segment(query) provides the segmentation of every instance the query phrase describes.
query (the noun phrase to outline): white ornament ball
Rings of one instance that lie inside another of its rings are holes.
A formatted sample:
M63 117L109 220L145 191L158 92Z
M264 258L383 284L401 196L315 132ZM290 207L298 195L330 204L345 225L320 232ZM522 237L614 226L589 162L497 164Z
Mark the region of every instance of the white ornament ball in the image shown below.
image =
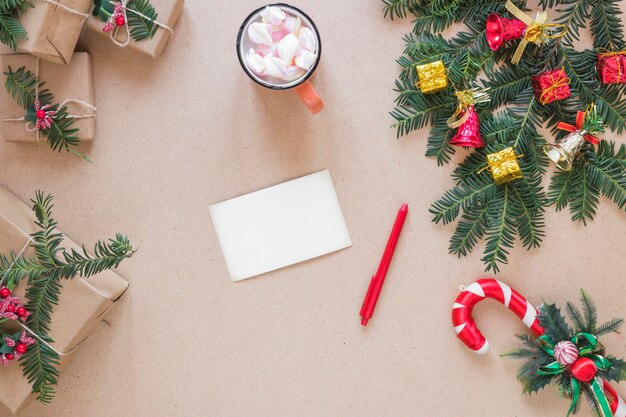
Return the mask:
M557 343L554 349L554 356L556 360L560 365L564 366L568 366L573 364L578 358L578 350L575 344L570 341L562 341Z

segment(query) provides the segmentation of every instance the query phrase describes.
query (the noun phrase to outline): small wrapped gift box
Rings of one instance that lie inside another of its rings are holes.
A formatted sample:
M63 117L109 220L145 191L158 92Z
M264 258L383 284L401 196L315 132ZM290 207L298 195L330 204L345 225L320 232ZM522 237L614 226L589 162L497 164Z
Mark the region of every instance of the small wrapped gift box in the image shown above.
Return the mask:
M515 153L513 147L508 147L498 152L487 155L488 167L492 174L494 181L497 185L501 185L507 183L516 179L523 178L523 174L517 160L519 158Z
M77 277L64 281L58 304L53 310L50 335L54 342L52 346L59 352L68 354L61 356L61 369L67 364L80 344L86 339L105 314L123 294L128 287L128 282L112 271L108 270L87 279ZM32 210L9 191L0 186L0 252L6 254L13 253L17 254L23 251L27 254L33 254L30 244L30 235L37 230ZM34 399L31 385L23 375L22 367L13 362L7 367L0 366L0 402L12 412L16 413ZM26 302L24 285L19 285L14 292L22 302ZM69 248L78 246L65 236L64 245Z
M27 33L28 39L18 43L18 50L37 56L44 60L58 64L70 64L78 39L92 6L92 0L31 0L32 7L27 7L24 13L20 15L19 20Z
M65 67L48 63L30 55L20 54L0 55L0 67L3 72L8 71L9 67L14 71L22 67L37 75L40 81L45 83L42 89L48 89L54 96L56 105L69 100L75 100L67 103L69 114L75 118L73 127L79 129L75 136L82 141L92 141L95 137L95 111L78 101L94 105L93 75L91 58L88 53L76 53L70 65ZM46 139L37 130L32 128L33 109L29 109L28 114L6 90L1 87L0 96L0 139L12 142L46 143Z
M532 84L537 100L543 105L569 97L571 94L567 76L564 69L557 69L539 74L532 77Z
M597 69L599 78L602 84L622 84L626 83L626 52L620 52L598 53L597 60Z
M109 38L108 42L112 42L121 47L126 47L156 59L160 56L174 30L175 25L183 9L184 0L149 0L149 4L153 7L156 17L152 19L155 31L152 37L140 40L135 40L129 37L133 30L133 21L138 22L144 17L149 17L150 13L146 10L136 11L136 6L140 5L140 0L127 0L126 5L125 15L121 21L124 25L118 26L115 17L115 7L121 2L112 0L96 0L96 5L87 23L89 29ZM109 32L103 31L108 22L113 29Z
M434 62L417 66L416 69L419 81L416 85L423 93L433 93L441 90L447 88L447 73L443 61L436 61Z

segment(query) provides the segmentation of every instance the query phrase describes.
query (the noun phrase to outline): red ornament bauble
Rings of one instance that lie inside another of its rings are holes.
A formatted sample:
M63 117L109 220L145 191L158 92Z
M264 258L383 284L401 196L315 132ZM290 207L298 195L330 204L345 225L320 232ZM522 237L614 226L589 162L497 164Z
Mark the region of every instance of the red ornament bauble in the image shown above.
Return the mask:
M9 361L14 359L14 355L10 353L7 353L5 356L8 361L9 359Z
M478 148L484 147L485 144L481 137L479 125L479 119L477 114L475 111L474 106L471 106L465 110L467 112L468 116L467 120L460 126L454 136L451 138L450 143L455 146Z
M124 16L123 16L119 15L121 16L116 17L115 21L117 26L124 26L126 22Z
M6 308L6 311L12 313L16 312L15 311L15 306L13 304L9 304Z
M523 38L527 25L520 20L513 18L503 18L492 12L488 17L486 23L486 37L489 47L494 51L500 48L502 44L510 40Z
M581 357L571 366L571 372L574 377L578 380L582 382L589 382L596 376L597 372L597 367L593 361L589 358Z
M27 345L23 343L18 343L15 347L15 352L19 354L23 354L25 353L27 349Z
M7 298L10 294L11 296L11 292L8 288L4 287L0 289L0 297L5 298Z
M42 120L46 117L46 111L42 110L38 110L37 109L36 114L37 119Z
M19 317L22 317L26 315L27 311L25 307L21 306L17 308L16 313Z

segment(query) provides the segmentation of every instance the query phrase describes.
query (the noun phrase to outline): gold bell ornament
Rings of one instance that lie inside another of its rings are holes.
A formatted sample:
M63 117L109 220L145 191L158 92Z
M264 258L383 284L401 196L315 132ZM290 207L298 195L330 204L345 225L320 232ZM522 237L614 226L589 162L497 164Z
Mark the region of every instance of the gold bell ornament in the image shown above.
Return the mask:
M574 160L580 151L586 141L594 145L598 143L598 139L595 135L604 132L603 120L598 116L596 107L593 103L583 112L577 111L576 124L572 125L562 122L557 125L557 128L571 133L553 144L544 145L543 149L547 156L551 160L556 164L557 168L563 171L572 171Z

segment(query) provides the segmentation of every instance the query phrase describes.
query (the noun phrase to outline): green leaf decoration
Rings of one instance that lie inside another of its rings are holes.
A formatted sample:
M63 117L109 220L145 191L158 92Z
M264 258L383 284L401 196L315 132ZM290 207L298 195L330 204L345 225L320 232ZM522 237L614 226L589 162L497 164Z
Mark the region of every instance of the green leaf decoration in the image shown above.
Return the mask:
M125 236L118 234L107 242L99 241L95 246L93 255L89 254L84 248L80 251L72 249L68 250L63 247L63 235L56 229L57 224L52 215L53 204L51 196L38 191L33 201L33 209L39 230L32 235L31 246L36 254L31 257L11 255L0 255L0 275L6 276L9 286L13 287L26 278L27 284L26 297L28 301L26 307L31 313L26 322L27 326L47 343L53 345L54 341L50 338L49 334L54 308L58 303L63 281L78 275L86 278L105 270L115 268L124 260L134 253L131 243ZM39 401L46 403L52 400L58 376L59 356L43 342L38 342L29 348L20 362L26 377L33 387L33 392L38 394Z
M154 23L157 20L158 14L155 9L148 0L132 0L127 5L127 18L131 36L135 41L139 41L153 37L159 27Z
M598 50L618 51L626 48L619 0L539 0L539 10L550 10L550 20L566 26L565 37L549 40L541 46L529 44L519 65L510 64L518 42L509 42L494 52L486 45L485 20L490 13L507 14L502 0L383 0L383 15L391 19L410 17L412 30L402 38L406 47L398 59L399 75L395 82L396 100L391 115L398 138L429 127L426 156L436 159L438 166L450 163L457 151L468 153L451 174L457 184L432 205L433 221L446 223L459 220L450 241L449 252L458 256L467 256L481 239L487 242L483 259L487 270L499 271L499 265L505 264L517 239L527 249L539 247L545 236L544 209L551 205L558 211L569 208L572 220L586 224L595 218L601 201L610 200L621 209L626 209L626 146L603 140L596 146L586 143L575 161L571 172L554 172L551 168L547 196L542 187L542 178L552 164L543 151L543 146L567 135L556 126L561 122L573 124L577 113L594 102L598 113L597 122L593 124L593 132L608 131L599 137L626 132L626 114L625 85L601 85L597 72ZM475 107L480 119L480 132L488 148L464 151L449 144L456 131L448 127L446 122L458 106L453 92L476 87L488 88L491 100ZM490 189L488 173L481 172L487 153L511 146L519 156L525 179ZM569 81L571 97L544 105L537 101L532 85L532 75L563 67ZM443 61L449 81L447 89L424 95L417 86L417 66L439 61ZM578 43L583 29L591 30L593 48L581 49ZM463 25L454 35L443 38L441 32ZM555 138L543 138L542 129L550 131ZM530 16L536 11L527 9Z
M561 313L560 309L554 304L544 304L545 305L540 306L538 318L541 325L544 329L546 335L550 337L554 341L568 340L572 335L572 330Z

